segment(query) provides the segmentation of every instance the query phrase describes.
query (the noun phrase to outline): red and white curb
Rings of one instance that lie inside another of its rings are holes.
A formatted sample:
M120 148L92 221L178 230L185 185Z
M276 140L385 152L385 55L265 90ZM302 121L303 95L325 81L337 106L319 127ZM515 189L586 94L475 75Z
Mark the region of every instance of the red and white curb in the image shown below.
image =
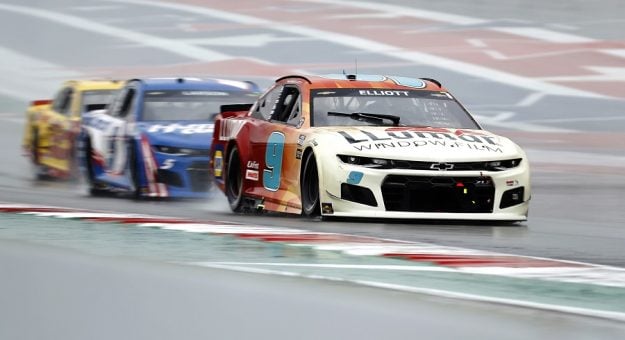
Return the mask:
M135 214L113 213L48 206L12 204L0 204L0 212L25 214L66 219L78 219L87 221L132 224L138 227L146 227L185 232L231 235L243 239L267 242L276 242L296 247L308 247L322 251L333 251L353 256L378 256L405 260L418 263L431 264L430 266L408 266L403 270L428 271L441 271L537 279L598 285L625 288L625 268L545 258L516 255L415 242L411 242L336 233L318 232L300 229L249 225L218 221L196 221L182 218Z
M321 251L331 251L352 256L376 256L406 260L408 265L374 265L243 262L198 262L192 264L210 267L243 271L338 280L334 278L298 274L283 270L290 267L307 267L382 270L462 273L574 283L582 283L610 287L625 288L625 268L536 257L514 255L462 248L336 233L318 232L300 229L251 225L220 221L198 221L175 217L105 212L48 206L0 203L0 212L66 219L76 219L93 222L130 224L138 227L155 228L185 232L229 235L243 239L282 244L295 247L308 247ZM498 303L593 316L625 321L625 313L595 310L468 294L464 293L367 281L350 281L365 285L402 290L440 296Z

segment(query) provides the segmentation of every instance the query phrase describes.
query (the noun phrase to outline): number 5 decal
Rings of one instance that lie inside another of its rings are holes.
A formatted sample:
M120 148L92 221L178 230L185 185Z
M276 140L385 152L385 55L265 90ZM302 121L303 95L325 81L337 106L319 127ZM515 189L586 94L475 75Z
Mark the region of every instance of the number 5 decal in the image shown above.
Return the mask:
M265 189L272 191L277 191L279 187L283 158L285 135L280 132L273 132L269 137L267 141L265 160L266 167L263 171L263 184Z

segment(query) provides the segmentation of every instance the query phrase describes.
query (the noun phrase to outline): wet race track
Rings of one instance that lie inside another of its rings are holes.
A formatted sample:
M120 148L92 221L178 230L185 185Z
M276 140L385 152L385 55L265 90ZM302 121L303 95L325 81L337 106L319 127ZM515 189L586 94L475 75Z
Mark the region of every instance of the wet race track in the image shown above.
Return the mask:
M340 2L319 0L283 1L194 1L162 2L135 0L125 1L59 1L51 2L6 1L0 4L0 72L0 129L2 164L0 171L0 202L59 206L70 208L164 216L306 230L319 233L337 233L619 267L625 267L625 80L625 38L623 34L625 5L618 1L565 1L529 6L522 1L485 1L469 6L447 1ZM148 76L208 76L252 80L265 87L280 75L303 72L322 73L354 72L436 78L449 88L487 129L510 137L527 151L531 164L533 193L528 221L521 224L437 223L426 221L323 221L276 214L232 215L221 192L204 201L138 201L113 197L89 198L83 184L34 180L27 159L22 157L20 146L24 122L23 113L29 100L49 98L63 80L74 78L126 78ZM123 266L135 282L145 283L156 273L166 272L157 284L138 296L135 303L147 309L156 307L145 302L172 286L195 290L206 299L220 289L236 297L227 310L232 313L244 303L231 284L220 287L200 285L208 274L202 270L176 267L169 263L201 261L205 255L201 250L188 258L150 250L150 242L156 242L166 249L194 249L184 237L168 245L163 230L153 230L137 242L132 252L98 233L83 236L99 251L57 240L70 234L62 227L53 241L33 228L26 233L7 228L3 243L2 265L8 271L18 262L45 276L40 259L48 255L49 266L78 280L95 281L62 265L69 260L95 264L114 285L122 286L125 277L114 269ZM431 337L458 338L451 330L446 330L437 317L447 318L454 302L410 297L403 300L385 290L377 295L340 285L334 289L320 284L260 276L256 288L278 284L289 296L271 296L280 305L303 313L314 325L297 322L284 332L315 328L308 338L376 338L376 333L350 333L351 324L383 319L398 338L413 335L405 324L425 326ZM506 327L518 330L519 339L550 334L571 338L614 338L625 335L623 324L550 315L546 319L564 322L561 328L550 322L535 323L538 316L523 310L506 310L501 320L486 317L501 313L502 307L462 303L453 317L463 320L458 328L473 337L494 338ZM351 305L337 312L343 322L332 337L322 331L331 324L314 319L338 297ZM126 322L115 323L107 318L114 330L99 336L168 338L161 332L141 332ZM186 313L205 313L198 304L185 297L165 300L181 313L170 313L181 324ZM246 314L246 319L257 318L269 298L248 295L256 311ZM224 282L249 282L255 275L229 272L219 274ZM132 261L82 257L63 248L90 254L129 256ZM500 323L492 333L476 330L469 325L481 322ZM49 328L66 338L82 338L90 327L74 332ZM267 320L255 319L261 337L272 333ZM319 291L319 299L302 298L302 289ZM204 328L186 332L186 338L200 338ZM253 333L231 333L233 338L249 338ZM625 301L624 292L614 292L614 301ZM434 310L427 320L417 317L426 310ZM156 320L143 314L138 324ZM191 277L192 283L176 281L179 276ZM379 309L397 309L391 315L379 313ZM31 285L33 289L46 293L45 286ZM77 290L76 302L88 293ZM228 338L226 327L215 334ZM467 318L478 309L484 316ZM215 259L227 262L228 254L222 254ZM43 308L53 310L54 298ZM15 326L6 335L20 334ZM77 302L68 311L81 310ZM527 323L539 328L528 332ZM46 244L35 248L33 240ZM18 247L5 239L17 240ZM68 284L59 278L56 285ZM220 303L229 304L222 295Z

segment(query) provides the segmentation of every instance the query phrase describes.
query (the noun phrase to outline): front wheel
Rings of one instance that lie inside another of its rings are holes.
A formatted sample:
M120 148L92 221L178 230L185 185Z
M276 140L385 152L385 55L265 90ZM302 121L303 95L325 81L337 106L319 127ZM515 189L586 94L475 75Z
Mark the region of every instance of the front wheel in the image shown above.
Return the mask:
M84 150L85 166L87 181L88 191L91 196L102 196L106 191L99 187L100 185L95 178L95 171L92 164L93 156L93 152L90 138L86 138Z
M141 187L139 175L139 167L137 153L137 144L133 141L128 144L128 160L130 180L132 188L131 193L132 198L137 199L141 199Z
M233 146L228 158L226 165L226 174L225 191L230 207L233 212L241 212L243 209L243 197L242 193L243 187L242 168L238 149L236 145Z
M37 128L32 130L31 148L30 153L31 151L31 165L32 171L34 178L38 180L45 179L45 174L44 167L40 163L39 135Z
M309 217L314 217L320 215L319 192L319 179L316 161L314 154L310 151L304 159L300 183L301 187L302 215Z

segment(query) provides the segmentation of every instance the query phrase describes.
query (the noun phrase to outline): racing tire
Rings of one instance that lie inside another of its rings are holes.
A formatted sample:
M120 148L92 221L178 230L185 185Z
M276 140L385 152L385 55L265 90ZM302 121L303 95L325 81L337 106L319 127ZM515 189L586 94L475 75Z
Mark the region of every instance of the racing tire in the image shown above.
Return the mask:
M85 162L86 176L86 180L88 188L88 193L92 196L101 196L106 194L106 190L98 188L98 183L95 178L95 174L92 163L92 150L91 139L87 137L85 141L84 153Z
M320 215L319 179L316 160L313 152L309 152L304 159L300 183L302 207L302 215L309 217L315 217Z
M139 177L139 173L137 161L137 147L134 141L128 144L128 159L129 165L130 179L133 189L131 192L132 199L141 199L142 197L141 193L141 189Z
M39 133L38 129L32 129L31 150L31 156L32 172L36 180L46 179L43 166L40 164L39 145Z
M228 160L226 164L226 170L225 193L232 212L243 212L243 179L241 162L238 149L235 144L228 156Z

